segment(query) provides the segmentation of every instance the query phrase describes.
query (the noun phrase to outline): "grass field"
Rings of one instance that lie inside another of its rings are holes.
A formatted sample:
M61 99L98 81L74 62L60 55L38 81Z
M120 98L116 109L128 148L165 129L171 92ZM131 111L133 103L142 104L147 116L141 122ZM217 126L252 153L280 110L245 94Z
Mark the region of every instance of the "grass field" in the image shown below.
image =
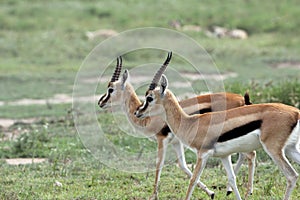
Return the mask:
M0 178L0 199L147 199L151 193L154 180L154 172L140 173L130 173L110 168L94 157L84 146L75 128L72 114L77 111L71 104L73 86L77 72L85 58L100 42L104 41L107 37L100 37L89 41L85 32L101 29L112 29L118 32L144 27L161 27L175 30L169 23L173 20L178 20L184 25L199 25L204 30L216 25L232 29L237 27L245 30L250 34L247 40L236 40L229 38L222 39L207 37L203 30L199 33L190 31L182 32L195 40L207 51L221 74L235 74L235 76L224 80L225 90L242 94L248 90L253 102L281 102L300 108L300 23L298 15L298 1L245 0L217 1L139 1L135 0L117 1L99 1L93 0L85 1L53 0L49 1L27 0L22 1L10 0L2 0L0 6L0 121L9 120L15 122L8 126L0 123ZM284 177L265 154L260 150L258 154L253 195L248 199L279 199L283 196L285 185ZM113 125L120 123L110 112L104 111L95 106L96 114L105 134L115 146L124 147L125 151L140 153L141 148L146 152L155 152L156 144L146 139L141 139L129 136ZM160 186L159 199L183 199L188 185L188 180L175 164L171 163L163 169ZM234 199L234 195L226 197L226 179L225 172L217 159L211 159L201 178L210 188L215 188L216 199ZM153 50L141 50L124 55L124 65L130 69L145 63L160 63L166 52ZM47 162L39 164L10 166L6 163L5 158L46 158ZM181 60L175 55L171 63L179 73L192 73L187 62ZM247 175L247 167L243 166L237 180L241 195L245 194ZM91 81L91 89L97 84L97 98L108 84ZM190 82L197 93L202 92L203 84L196 79ZM192 199L208 199L205 193L196 188ZM189 164L195 163L195 155L187 150L186 155ZM300 199L299 182L292 195L292 199ZM186 88L174 87L174 92L179 95L185 92ZM32 117L35 121L29 124L21 122ZM110 75L110 69L115 64L114 60L106 74ZM300 167L293 163L299 172Z

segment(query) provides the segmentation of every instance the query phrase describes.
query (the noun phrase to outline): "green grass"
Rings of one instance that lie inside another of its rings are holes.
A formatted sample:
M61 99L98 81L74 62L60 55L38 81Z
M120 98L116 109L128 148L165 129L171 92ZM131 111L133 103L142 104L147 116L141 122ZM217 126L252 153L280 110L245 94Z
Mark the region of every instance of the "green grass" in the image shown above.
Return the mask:
M5 199L94 199L145 199L151 194L154 177L154 172L152 171L145 173L129 173L109 168L93 157L82 145L72 124L72 118L66 121L51 123L46 121L30 125L16 125L11 127L11 131L17 130L23 133L14 141L9 141L0 143L0 156L3 158L26 157L41 157L48 158L48 162L41 164L13 166L9 166L3 162L0 163L1 173L1 186L0 198ZM255 186L254 193L250 199L260 199L262 195L267 199L282 196L285 186L285 181L283 181L283 175L261 149L258 154L254 186ZM177 166L168 164L163 170L160 186L160 198L165 199L183 199L189 181ZM218 159L210 159L202 176L202 180L211 188L215 188L216 195L216 199L224 199L226 190L226 177L225 172ZM132 150L125 148L126 151L136 151L135 149L144 145L146 149L145 152L155 150L155 144L147 140L143 141L123 134L117 129L107 126L104 133L109 133L110 139L117 146L123 147L125 146L136 147ZM242 195L246 192L247 168L248 167L244 166L238 176L238 186ZM193 198L207 199L206 194L197 188L193 194ZM188 163L195 163L195 154L187 151L186 155ZM100 113L103 122L113 120L111 114ZM293 193L293 198L299 198L298 185ZM55 185L55 181L59 181L64 186L60 187ZM300 167L294 164L299 172ZM235 199L232 195L230 199ZM233 160L237 160L235 156Z
M95 46L106 39L102 37L91 41L86 38L85 32L100 29L113 29L119 32L142 27L157 27L172 28L169 21L178 20L183 24L199 25L204 29L216 25L232 28L246 29L250 36L247 40L240 40L208 38L204 33L184 32L202 46L209 53L220 72L234 72L239 75L224 82L226 90L241 94L248 90L253 103L272 102L280 102L300 108L299 58L300 52L300 23L298 15L298 1L294 0L288 1L272 0L260 1L256 0L204 1L191 0L187 1L141 1L133 0L119 1L75 0L49 1L27 0L22 1L10 0L2 0L0 9L0 101L5 103L0 108L0 118L20 119L25 118L38 118L37 122L29 125L17 123L7 129L0 127L0 136L4 139L7 133L13 133L18 135L15 141L0 141L0 158L43 157L48 159L47 163L30 165L10 166L3 161L0 162L0 199L146 199L151 195L154 179L154 172L142 173L128 173L110 168L93 157L83 145L74 126L71 104L23 105L15 106L8 103L22 99L49 99L58 94L66 94L71 96L76 75L84 59ZM249 199L258 200L263 199L281 199L286 184L282 174L263 151L259 149L257 157L257 164L254 187L254 193ZM145 139L139 139L125 134L115 126L119 123L109 112L96 111L105 134L113 144L130 152L155 152L156 144ZM163 169L160 186L160 199L183 199L188 185L188 178L172 163ZM216 191L216 199L234 199L234 196L226 197L226 175L218 159L210 159L202 177L203 182ZM160 63L167 53L159 50L145 49L124 54L124 65L128 68L151 62ZM192 70L188 62L174 55L171 66L180 72ZM243 167L237 179L241 195L245 194L247 175L247 167ZM193 81L193 88L200 93L205 88L204 81ZM193 199L208 199L204 193L197 188L193 194ZM188 163L195 163L195 154L187 150L186 157ZM285 68L276 68L276 63L289 62L296 64ZM300 199L299 183L292 194L292 199ZM104 93L105 83L98 86L97 93ZM105 73L110 75L114 64L112 63ZM181 88L173 90L177 95L185 91ZM55 181L62 182L62 187L56 186ZM187 53L193 54L198 53L186 49ZM90 83L92 90L96 83ZM294 164L299 173L300 167ZM101 73L93 75L97 78Z
M26 166L9 166L5 164L1 164L1 195L1 199L105 199L146 199L151 194L154 177L154 172L134 174L135 173L127 173L105 167L89 156L85 155L85 159L63 159L53 162L42 164ZM255 189L253 194L250 199L260 200L262 196L266 199L279 199L283 194L285 183L282 179L282 175L274 165L267 163L264 165L258 164L255 177ZM174 165L173 166L164 167L161 179L160 196L161 199L183 199L188 184L188 180L182 172ZM223 167L217 167L213 168L206 168L201 178L210 188L215 187L216 199L224 199L226 191L226 176ZM245 194L245 187L244 183L247 178L247 168L244 166L238 176L238 184L241 194ZM207 199L206 195L197 188L193 194L193 199ZM296 199L300 197L297 185L292 196ZM62 187L56 186L55 181L62 183ZM233 195L228 199L234 199Z
M298 79L292 79L288 81L282 81L278 83L276 81L274 82L268 80L264 82L258 82L254 81L244 84L233 83L226 85L226 90L236 93L243 94L247 91L250 93L250 98L253 103L263 103L274 102L278 103L278 102L300 108L300 83Z

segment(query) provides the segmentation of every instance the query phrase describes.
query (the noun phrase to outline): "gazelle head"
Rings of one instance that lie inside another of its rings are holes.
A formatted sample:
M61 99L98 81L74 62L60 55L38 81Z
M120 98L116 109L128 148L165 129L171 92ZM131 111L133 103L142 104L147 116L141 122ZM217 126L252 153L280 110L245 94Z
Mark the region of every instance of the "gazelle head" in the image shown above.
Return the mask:
M119 80L120 72L121 74L122 64L122 58L121 56L117 58L117 64L113 75L112 76L111 80L108 85L106 93L102 95L101 96L98 102L98 105L102 108L104 109L116 104L120 104L122 100L122 95L127 81L129 76L129 72L126 69L121 78L121 80Z
M168 81L166 77L163 73L168 65L170 61L172 56L172 52L169 52L167 58L164 63L156 73L145 95L145 99L144 103L140 105L137 109L135 113L135 117L142 118L150 116L154 116L162 114L164 111L163 107L161 106L163 98L164 98L166 90L168 86ZM158 83L160 79L160 86L158 89Z

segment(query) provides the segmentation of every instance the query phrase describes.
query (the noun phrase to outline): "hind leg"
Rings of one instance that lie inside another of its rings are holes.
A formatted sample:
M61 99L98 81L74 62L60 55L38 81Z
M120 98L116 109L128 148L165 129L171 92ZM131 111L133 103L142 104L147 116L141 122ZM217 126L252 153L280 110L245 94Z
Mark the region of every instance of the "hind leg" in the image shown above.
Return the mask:
M232 166L231 157L230 155L222 158L221 159L222 163L226 171L228 179L228 184L230 185L234 192L236 196L236 199L241 200L241 199L236 183L236 176L234 172Z
M252 152L247 153L247 156L246 154L248 161L248 177L247 192L245 198L246 200L250 194L251 196L253 192L253 185L255 169L255 163L256 155L256 151L252 151Z
M285 156L284 151L283 151L280 149L272 149L272 147L269 147L269 148L263 145L263 146L265 150L277 165L281 171L282 171L285 176L287 180L287 185L285 193L284 200L289 200L289 198L292 192L296 185L297 177L298 179L298 174L292 166ZM294 154L290 154L293 156L294 156Z
M237 175L240 169L240 168L244 161L246 157L247 156L243 153L238 153L239 156L235 167L234 168L234 174ZM227 185L227 191L226 196L230 195L232 193L232 189L229 183Z
M255 166L256 152L254 151L247 153L239 153L239 157L236 165L234 169L235 176L236 175L237 175L239 171L241 166L246 158L247 158L248 164L248 179L247 188L247 192L245 196L245 198L246 200L249 195L252 195L253 191L253 182L254 178ZM228 183L227 190L227 196L232 193L232 189Z

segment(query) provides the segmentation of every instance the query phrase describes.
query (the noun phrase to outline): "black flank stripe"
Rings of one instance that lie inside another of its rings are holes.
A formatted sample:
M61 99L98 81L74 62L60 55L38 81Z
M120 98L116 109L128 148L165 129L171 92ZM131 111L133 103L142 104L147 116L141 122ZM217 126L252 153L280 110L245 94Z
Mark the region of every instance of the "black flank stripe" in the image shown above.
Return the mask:
M217 142L225 142L229 140L237 138L245 135L255 130L260 128L262 123L262 120L256 120L239 127L233 129L223 134L218 138Z
M163 127L160 132L162 133L162 135L166 136L172 131L170 129L167 125Z
M202 114L210 112L212 112L212 110L209 106L209 108L205 108L194 112L189 115L199 114Z
M294 121L296 122L291 126L291 131L289 132L292 132L296 126L298 122L298 120Z

